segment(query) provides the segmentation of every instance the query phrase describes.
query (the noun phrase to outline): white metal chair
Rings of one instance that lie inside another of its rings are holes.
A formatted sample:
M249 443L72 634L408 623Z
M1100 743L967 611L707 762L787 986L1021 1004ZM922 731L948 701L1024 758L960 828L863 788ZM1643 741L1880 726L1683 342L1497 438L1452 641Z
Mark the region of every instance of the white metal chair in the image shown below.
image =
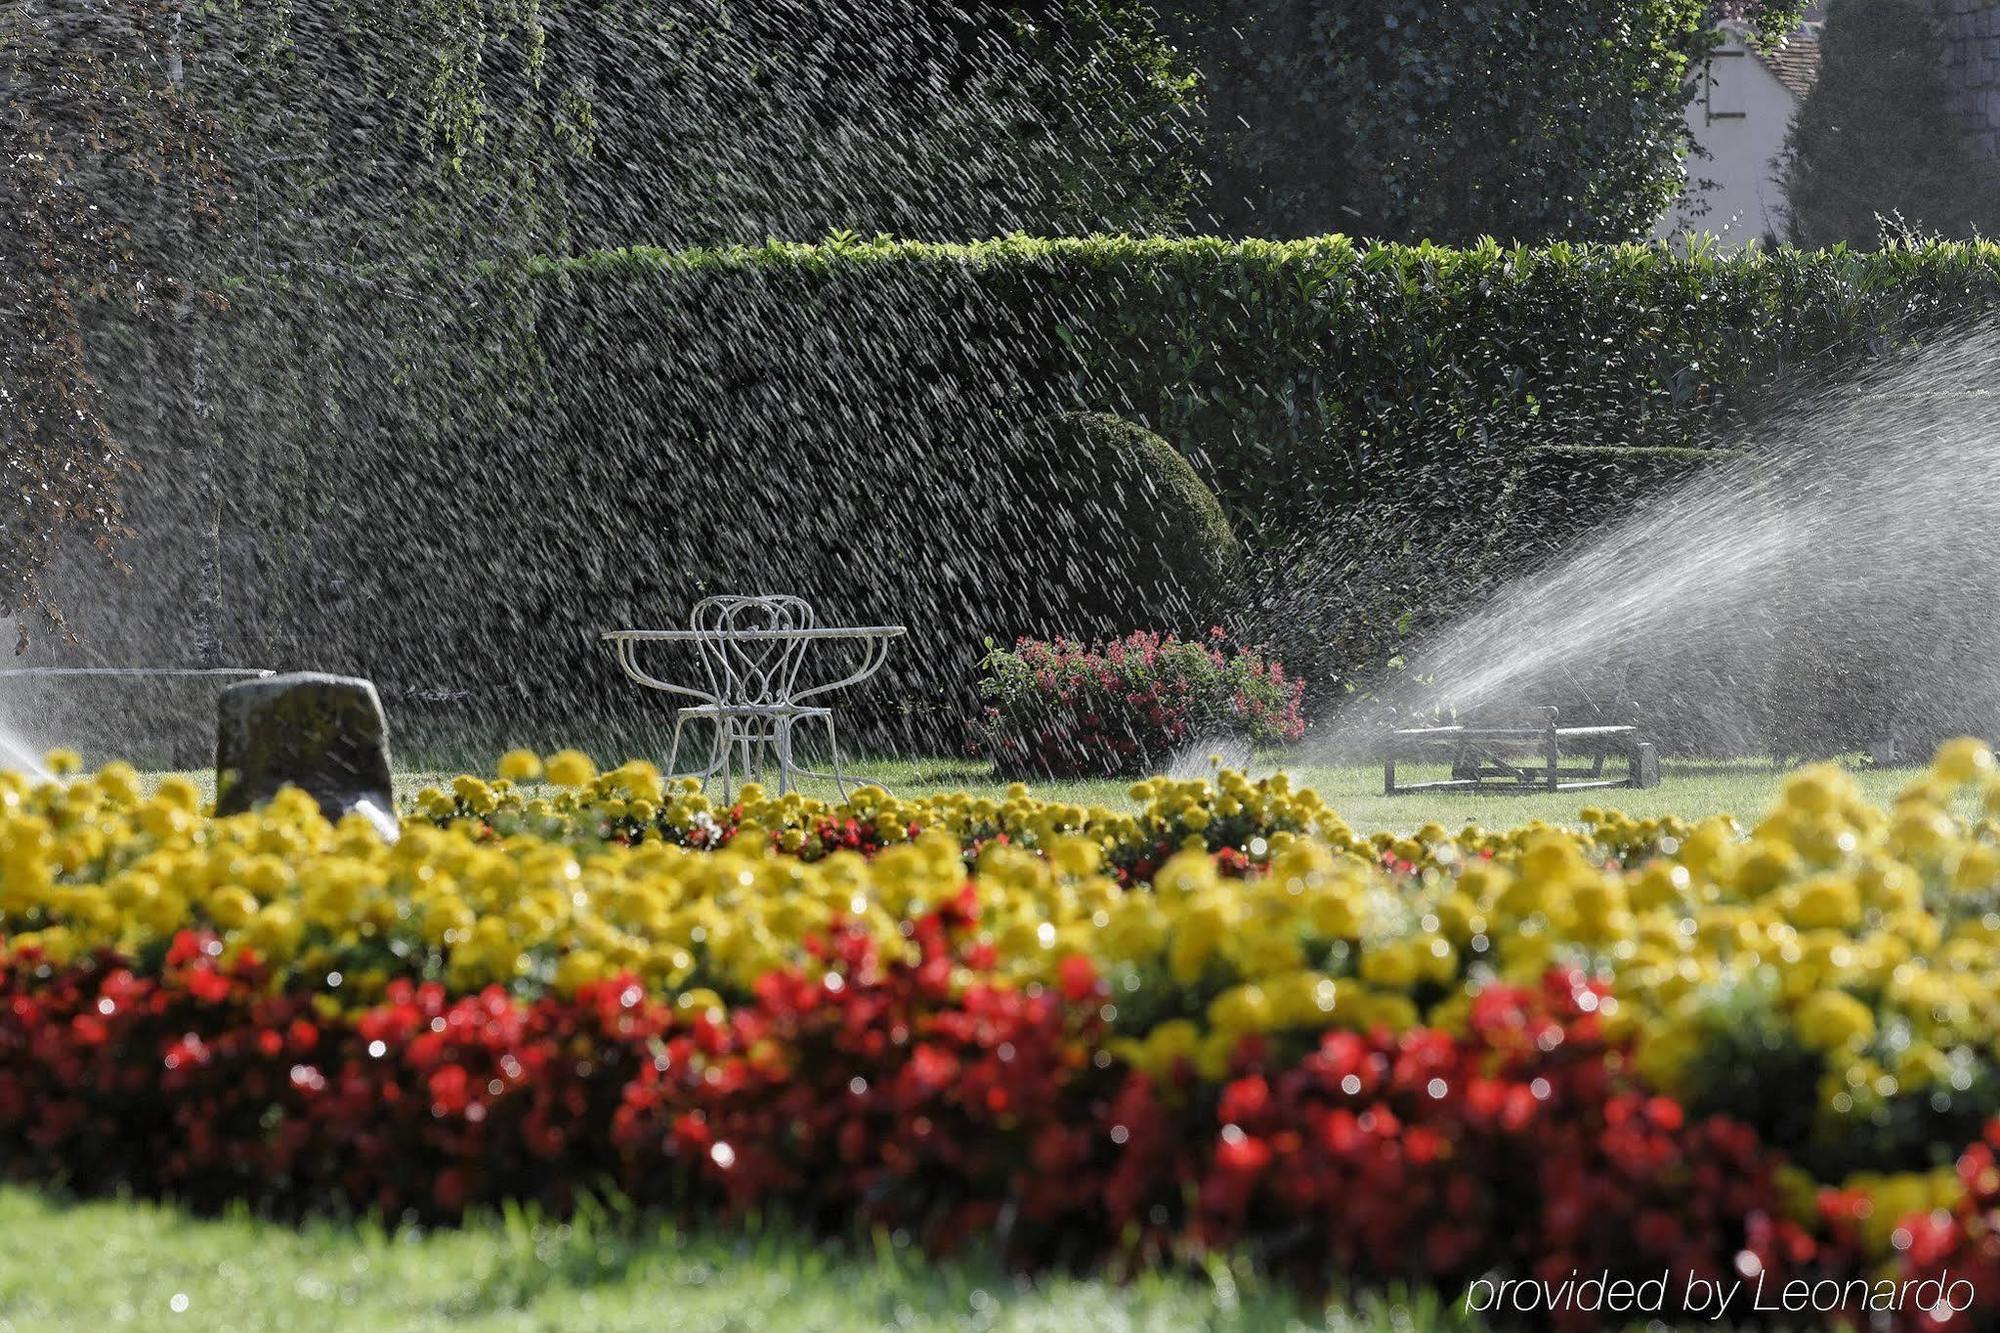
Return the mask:
M705 701L679 709L668 760L668 771L674 771L684 730L690 721L707 721L713 726L709 763L699 777L721 776L725 801L732 795L734 760L739 760L742 777L763 776L768 758L776 758L780 794L789 789L793 775L826 776L801 770L792 762L793 729L802 720L822 719L827 727L836 787L845 795L831 708L800 705L799 676L817 619L809 602L787 594L713 596L696 604L689 623L709 689Z

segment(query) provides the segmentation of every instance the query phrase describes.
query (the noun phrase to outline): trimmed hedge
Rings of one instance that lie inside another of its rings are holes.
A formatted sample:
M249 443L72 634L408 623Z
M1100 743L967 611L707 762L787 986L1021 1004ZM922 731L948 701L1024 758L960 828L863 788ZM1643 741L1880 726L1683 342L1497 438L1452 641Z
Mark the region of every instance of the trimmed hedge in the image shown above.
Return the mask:
M1714 451L1815 383L1991 308L2000 292L2000 247L1981 243L1881 250L1680 255L1657 247L1363 246L1335 236L1289 243L1014 237L964 246L853 240L709 250L604 252L464 279L462 297L430 282L443 339L435 367L376 372L357 360L298 376L299 412L273 396L217 395L214 430L285 462L283 482L260 470L258 503L229 516L241 536L284 521L313 531L312 560L245 569L231 604L275 609L241 631L245 659L368 669L392 690L465 687L521 725L641 711L593 636L614 623L679 620L693 595L727 587L799 590L835 617L902 621L922 631L857 702L922 710L877 720L881 739L935 746L954 740L984 639L1071 632L1062 591L1041 586L1025 558L1061 528L1023 501L1022 453L1034 424L1061 412L1106 411L1149 427L1181 452L1218 497L1253 566L1238 638L1265 639L1320 692L1360 679L1427 623L1457 613L1571 534L1537 531L1552 506L1611 520L1660 479L1709 453L1609 455L1606 447ZM287 321L319 328L328 309L365 328L371 302L407 321L387 295L239 292L232 318L251 364ZM328 585L340 588L344 633L330 632ZM306 504L272 503L275 485L302 488ZM1599 487L1600 460L1628 479Z
M1825 374L1897 342L1989 308L2000 294L2000 247L1985 243L1853 251L1681 255L1657 246L1444 247L1358 244L1337 236L1290 242L1105 238L1046 240L1016 237L962 246L870 240L680 251L625 250L541 263L536 272L565 286L554 314L559 340L641 307L652 336L695 348L727 347L740 392L787 362L793 374L861 407L869 391L911 377L988 397L1032 390L1076 407L1104 406L1147 424L1191 455L1246 533L1282 529L1303 501L1342 502L1413 463L1443 463L1546 446L1703 447L1755 417L1803 373ZM660 371L687 386L724 368L701 359ZM1010 367L984 394L973 376Z
M1015 469L1019 540L1030 577L1043 588L1060 592L1061 624L1076 637L1121 636L1136 623L1197 634L1235 615L1249 594L1242 548L1217 497L1173 445L1147 429L1108 413L1082 412L1057 415L1029 427L1021 466Z
M1378 664L1424 624L1455 613L1577 533L1574 524L1547 525L1550 510L1607 520L1814 384L1992 305L2000 290L2000 249L1984 244L1894 250L1680 255L1659 247L1362 246L1336 236L1289 243L1014 237L964 246L852 240L674 252L626 250L542 263L534 273L550 286L541 339L560 405L560 453L606 466L647 455L675 458L696 475L729 474L768 511L794 491L787 531L816 530L828 545L814 557L781 558L740 531L703 537L688 504L636 488L617 512L680 529L688 562L721 581L808 585L855 610L949 629L939 643L1063 629L1023 610L1033 590L1003 586L1012 547L1049 539L1046 527L1006 519L1022 433L1051 412L1103 409L1147 425L1181 450L1219 497L1261 573L1236 633L1269 640L1321 690ZM928 698L941 692L906 675L896 685Z

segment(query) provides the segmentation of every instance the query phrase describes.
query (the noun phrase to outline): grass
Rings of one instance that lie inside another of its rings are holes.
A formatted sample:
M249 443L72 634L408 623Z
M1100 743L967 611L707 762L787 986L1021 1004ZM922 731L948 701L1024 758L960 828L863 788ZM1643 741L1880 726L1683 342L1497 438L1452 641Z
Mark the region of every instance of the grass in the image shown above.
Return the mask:
M1721 811L1752 821L1772 803L1785 772L1760 761L1685 761L1664 763L1662 785L1650 790L1613 789L1563 793L1496 794L1426 793L1389 797L1382 795L1380 767L1301 763L1270 756L1253 765L1253 773L1288 772L1295 784L1317 790L1355 829L1408 832L1432 821L1452 830L1470 822L1498 830L1537 820L1574 827L1585 806L1612 807L1636 816L1673 814L1693 819ZM882 783L900 796L957 789L998 797L1008 786L982 767L962 761L926 759L863 760L846 766L850 778ZM1131 807L1128 779L1032 783L1031 790L1045 798L1116 807ZM1892 799L1917 770L1864 767L1852 769L1864 792L1877 804ZM406 801L425 785L447 785L460 769L418 767L398 770L397 795ZM807 794L832 799L836 794L832 782L809 780L803 785ZM212 772L191 769L187 774L212 794ZM1415 780L1431 775L1420 771L1406 775Z
M1637 816L1672 813L1691 818L1726 811L1752 820L1770 805L1785 774L1765 761L1688 761L1664 764L1662 786L1649 790L1615 789L1562 793L1500 794L1435 793L1383 796L1381 766L1304 763L1273 755L1260 757L1251 770L1258 774L1286 770L1296 785L1313 788L1355 828L1365 831L1386 828L1405 833L1432 821L1452 830L1471 822L1490 828L1511 828L1535 819L1574 826L1585 806L1615 807ZM856 766L901 794L958 788L997 795L1006 787L976 765L904 760ZM1129 806L1129 781L1032 783L1035 792L1054 799ZM1872 800L1891 799L1915 774L1914 769L1855 768L1854 776ZM1448 776L1441 766L1436 772L1402 770L1412 780Z
M1148 1275L1126 1284L1074 1278L1020 1279L985 1263L934 1263L882 1240L870 1252L804 1241L778 1228L685 1232L589 1212L570 1224L538 1222L516 1215L429 1234L326 1221L293 1228L239 1216L205 1221L160 1204L66 1201L18 1188L0 1189L0 1330L217 1328L253 1332L452 1330L457 1333L527 1330L661 1330L759 1333L767 1329L1043 1330L1326 1329L1349 1333L1403 1333L1480 1328L1430 1294L1399 1302L1370 1297L1353 1306L1308 1307L1290 1294L1221 1265L1204 1275Z
M1636 816L1673 813L1690 819L1724 811L1752 821L1771 804L1784 775L1766 761L1681 761L1664 763L1662 786L1648 790L1614 789L1564 793L1505 794L1425 793L1384 797L1380 767L1303 762L1271 754L1252 764L1253 773L1288 772L1295 784L1314 788L1358 830L1388 829L1406 833L1432 821L1454 830L1469 822L1497 830L1536 820L1574 826L1584 806L1616 807ZM882 783L900 796L959 789L998 797L1008 787L982 766L962 760L909 758L859 761L847 766L849 776ZM1031 783L1037 795L1080 803L1130 807L1129 780ZM1854 768L1855 778L1872 801L1888 801L1915 775L1915 769ZM407 799L425 784L445 785L460 769L413 767L397 773L398 796ZM833 798L833 783L808 780L804 789L811 795ZM198 770L187 774L212 789L212 774ZM1417 780L1432 775L1419 770L1406 775Z

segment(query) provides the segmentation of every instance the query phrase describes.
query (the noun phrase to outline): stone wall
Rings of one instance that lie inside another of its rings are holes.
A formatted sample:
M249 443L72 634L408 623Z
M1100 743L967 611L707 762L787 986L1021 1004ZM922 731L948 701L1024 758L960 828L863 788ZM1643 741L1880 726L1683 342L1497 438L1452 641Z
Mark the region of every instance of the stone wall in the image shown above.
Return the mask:
M1946 27L1945 60L1948 83L1952 86L1953 112L1969 141L1989 158L2000 159L2000 0L1939 0Z

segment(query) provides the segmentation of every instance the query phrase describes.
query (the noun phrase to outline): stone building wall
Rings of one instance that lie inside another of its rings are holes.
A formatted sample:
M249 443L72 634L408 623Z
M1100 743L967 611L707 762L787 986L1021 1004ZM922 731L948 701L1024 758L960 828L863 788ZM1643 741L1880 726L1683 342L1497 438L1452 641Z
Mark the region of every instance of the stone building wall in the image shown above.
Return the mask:
M2000 0L1938 0L1946 27L1945 59L1947 78L1952 88L1953 112L1969 141L1989 158L2000 159Z

